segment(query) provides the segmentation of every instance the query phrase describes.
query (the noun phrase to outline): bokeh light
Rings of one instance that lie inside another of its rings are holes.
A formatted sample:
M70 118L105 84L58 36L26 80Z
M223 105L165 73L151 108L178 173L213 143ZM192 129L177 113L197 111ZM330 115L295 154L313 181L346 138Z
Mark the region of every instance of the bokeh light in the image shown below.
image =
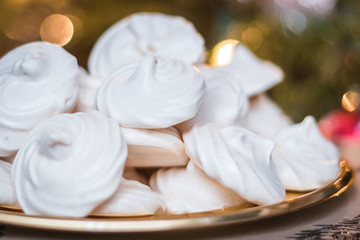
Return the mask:
M246 45L251 49L254 50L260 48L263 43L264 38L262 33L258 28L254 27L248 27L242 34L242 42Z
M235 46L239 43L239 41L231 39L227 39L220 42L214 47L210 60L210 64L213 65L217 66L229 64L232 60Z
M74 27L71 20L66 16L58 14L54 14L45 18L40 27L40 36L43 41L49 42L63 46L67 44L72 38L74 31Z
M346 111L351 112L355 111L360 105L360 95L358 92L354 91L349 91L345 93L342 98L342 106Z

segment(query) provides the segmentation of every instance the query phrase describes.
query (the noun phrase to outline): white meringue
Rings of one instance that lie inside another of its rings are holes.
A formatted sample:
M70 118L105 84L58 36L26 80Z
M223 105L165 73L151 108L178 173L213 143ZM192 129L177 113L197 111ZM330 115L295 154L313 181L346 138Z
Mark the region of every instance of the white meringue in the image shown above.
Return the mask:
M90 54L88 64L90 73L96 77L104 79L113 71L118 68L133 62L137 62L147 55L160 55L178 59L192 64L199 61L204 53L204 40L191 23L182 17L172 16L156 13L138 13L127 17L117 23L104 32L95 44Z
M329 141L322 136L313 117L309 116L304 119L302 123L291 125L280 130L274 138L276 146L272 154L272 158L277 172L281 180L287 189L294 190L311 190L322 186L333 180L337 177L339 170L339 154L337 148Z
M202 125L208 123L213 123L219 126L223 126L223 127L236 125L237 126L243 125L246 121L248 108L248 98L244 93L241 86L236 81L233 77L226 73L218 70L214 68L210 68L202 66L200 69L200 73L204 76L206 87L206 91L204 95L202 103L198 112L193 118L178 125L177 127L183 132L188 130L195 125Z
M251 100L248 115L247 122L244 127L255 133L261 136L270 138L274 137L279 130L283 128L292 124L292 122L289 117L285 115L279 107L265 94L259 94L256 98Z
M76 102L78 91L78 86L77 77L79 70L76 58L57 45L43 42L32 42L19 47L11 51L0 59L0 156L9 156L15 153L23 143L29 132L35 125L44 120L59 113L65 112L69 112L73 109Z
M79 89L78 100L75 108L75 112L86 112L95 111L97 110L96 105L96 96L97 92L103 81L88 74L86 70L84 68L80 67L79 82Z
M95 208L114 194L119 185L127 154L127 147L118 125L113 119L109 119L99 112L92 112L88 113L61 114L44 121L34 128L26 142L20 149L14 160L12 172L12 178L20 206L26 214L82 217L86 216Z
M196 114L200 106L205 89L204 80L192 66L183 62L163 57L147 56L138 64L131 64L115 71L109 77L102 85L98 91L97 98L97 108L102 112L118 121L122 127L145 128L166 128L191 118Z
M143 129L125 128L121 128L124 137L128 145L128 155L126 165L128 167L162 167L181 166L185 166L189 159L188 155L186 154L185 147L178 130L173 127L171 127L164 129Z
M15 192L11 179L11 169L12 165L10 163L0 160L0 204L11 205L17 204L17 201Z
M123 178L117 190L114 195L97 208L94 210L92 214L99 215L103 214L112 215L110 214L127 216L128 215L132 216L160 214L164 213L165 209L165 205L164 201L161 196L157 193L152 191L149 187L137 181L127 180Z
M252 52L243 45L239 44L235 48L232 60L228 65L219 66L215 68L226 72L230 74L236 78L240 82L243 87L244 91L247 96L253 96L257 94L261 93L269 89L283 80L283 71L279 67L274 64L270 62L261 60L255 56Z
M225 208L235 206L244 207L249 206L249 203L243 199L235 192L223 186L209 177L199 168L190 161L186 168L180 168L160 169L150 177L150 186L154 191L159 193L164 199L166 204L166 209L168 213L176 214L200 212Z
M256 135L243 128L234 126L222 128L219 128L212 124L207 124L200 126L195 126L188 132L183 135L187 153L194 162L204 170L206 174L225 186L236 192L243 198L253 203L260 204L273 204L285 200L285 189L276 174L271 162L270 155L274 147L274 143L270 139L266 139Z

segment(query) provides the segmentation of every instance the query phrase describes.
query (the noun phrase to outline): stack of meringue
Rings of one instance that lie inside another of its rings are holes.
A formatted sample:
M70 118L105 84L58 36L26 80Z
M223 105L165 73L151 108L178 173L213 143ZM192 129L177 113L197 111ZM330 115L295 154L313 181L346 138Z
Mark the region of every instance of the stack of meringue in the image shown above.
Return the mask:
M308 191L320 187L336 178L339 170L338 162L339 158L336 147L322 137L312 116L306 117L302 123L294 124L265 93L271 87L282 81L283 73L276 65L259 59L244 46L237 44L231 64L223 66L209 66L204 63L205 49L203 39L191 23L183 18L154 13L138 13L121 20L105 32L96 43L89 57L89 72L79 67L75 58L59 46L42 42L29 43L15 49L0 59L0 165L0 204L19 205L26 214L37 215L83 217L90 215L122 215L127 216L192 213L236 206L241 207L277 203L286 199L286 190Z

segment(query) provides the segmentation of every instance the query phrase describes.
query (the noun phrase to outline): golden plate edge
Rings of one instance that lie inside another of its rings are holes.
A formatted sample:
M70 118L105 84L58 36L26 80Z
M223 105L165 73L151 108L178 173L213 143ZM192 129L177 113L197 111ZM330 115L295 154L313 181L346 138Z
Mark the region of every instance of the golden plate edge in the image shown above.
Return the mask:
M249 222L276 216L300 210L325 201L331 198L339 196L350 186L354 179L354 172L348 163L344 160L339 162L340 170L338 177L328 184L320 188L302 195L276 204L246 208L240 208L234 207L225 209L206 212L187 214L154 216L134 217L98 217L76 218L47 217L33 216L26 215L16 210L0 208L0 224L4 224L16 226L51 230L81 232L102 232L106 233L145 232L155 232L176 230L193 229L214 226L219 226L228 224Z

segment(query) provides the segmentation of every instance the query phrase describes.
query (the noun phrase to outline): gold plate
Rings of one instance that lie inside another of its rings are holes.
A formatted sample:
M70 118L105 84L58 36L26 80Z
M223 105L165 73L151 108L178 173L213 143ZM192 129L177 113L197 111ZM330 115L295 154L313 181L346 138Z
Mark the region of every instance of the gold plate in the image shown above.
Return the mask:
M287 192L287 200L276 204L261 206L257 206L246 208L233 207L221 210L188 214L171 215L149 216L125 217L103 217L105 216L79 218L42 217L25 215L19 209L0 205L0 223L10 225L43 229L82 232L110 232L114 233L127 232L155 232L177 230L191 229L225 225L235 223L243 223L271 217L284 214L302 209L324 201L333 197L337 197L341 194L349 187L353 180L353 171L346 161L340 161L340 171L337 179L320 188L310 192Z

